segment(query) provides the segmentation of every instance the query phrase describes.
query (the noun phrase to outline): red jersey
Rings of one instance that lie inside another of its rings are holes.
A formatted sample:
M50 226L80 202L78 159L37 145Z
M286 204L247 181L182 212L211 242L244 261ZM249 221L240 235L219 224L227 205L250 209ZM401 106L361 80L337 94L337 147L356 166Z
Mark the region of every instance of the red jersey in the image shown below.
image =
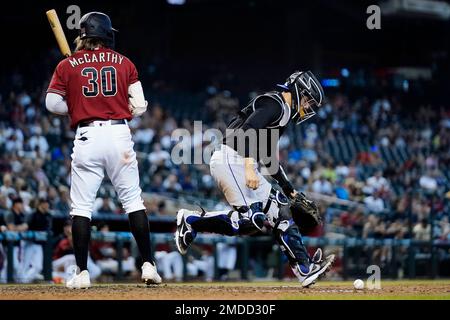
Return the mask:
M128 107L128 87L132 84L138 81L138 74L135 66L129 59L118 53L110 49L104 48L100 48L93 50L81 50L60 62L56 68L52 78L47 92L55 93L65 97L68 107L68 112L71 119L71 125L74 129L80 122L84 122L92 120L110 120L114 119L118 120L123 119L132 120L132 115Z
M55 260L60 258L64 256L69 254L73 254L73 247L71 241L67 238L63 238L65 239L60 240L57 245L54 251L53 255L53 259Z

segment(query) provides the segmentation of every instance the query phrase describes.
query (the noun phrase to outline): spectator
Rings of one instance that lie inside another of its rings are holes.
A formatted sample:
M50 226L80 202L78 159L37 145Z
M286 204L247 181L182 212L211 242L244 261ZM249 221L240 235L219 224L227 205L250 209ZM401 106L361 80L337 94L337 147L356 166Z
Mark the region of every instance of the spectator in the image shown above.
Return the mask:
M363 228L362 237L367 239L368 238L374 238L376 228L379 222L379 218L375 215L374 214L370 214Z
M386 178L383 177L383 172L379 169L375 174L375 175L368 178L366 184L368 192L372 194L378 192L385 192L389 191L389 184Z
M36 211L29 216L28 221L29 230L38 231L51 232L52 228L52 220L53 218L50 212L49 201L45 198L39 199Z
M1 242L0 243L0 283L5 283L6 281L6 255L5 251ZM3 218L3 215L0 215L0 233L7 231L7 228Z
M64 236L58 243L54 251L53 256L52 268L53 270L53 278L55 282L60 283L65 281L71 277L76 270L76 264L75 257L73 253L72 225L72 220L67 220L64 225L63 232ZM97 279L101 274L101 270L94 262L89 255L87 264L90 275L93 280Z
M41 273L43 269L43 262L44 258L43 251L43 245L45 242L35 240L31 241L25 241L24 254L24 267L23 282L32 282L36 280L43 280L43 277ZM37 210L28 217L28 222L29 230L36 231L47 232L49 237L51 237L52 223L52 216L49 212L49 204L48 199L39 199Z
M336 167L336 170L335 170L338 177L346 178L350 173L350 170L348 166L346 166L343 162L339 162L341 163Z
M28 226L24 212L23 202L21 198L17 198L13 200L11 212L7 213L4 218L6 225L8 231L12 231L19 232L28 230ZM14 243L13 252L13 258L14 268L13 277L17 282L21 282L26 279L24 279L24 275L23 254L25 246L25 241L19 240ZM6 279L6 273L7 267L5 262L5 266L3 269L3 275L0 276L0 278Z
M118 259L116 250L113 243L101 241L93 241L91 247L91 252L92 258L101 270L102 274L116 275L118 272ZM126 276L135 270L135 259L130 254L129 250L125 246L122 250L122 271ZM103 223L98 226L98 231L102 233L108 234L110 231L109 226Z
M163 179L161 175L159 174L155 174L152 178L149 186L147 187L145 191L150 192L156 193L164 191L163 190Z
M450 225L448 216L444 216L439 222L439 232L438 236L441 240L445 241L446 240L450 240Z
M428 223L427 219L422 219L421 221L414 226L413 231L414 239L422 241L428 241L430 240L431 232L430 226Z
M171 244L158 244L155 253L155 259L157 260L157 264L161 269L163 277L165 281L182 281L183 277L183 258L174 246L170 243Z
M178 178L175 174L171 174L164 180L163 185L163 190L169 192L178 192L182 191L182 187L181 186L178 182Z
M113 200L109 197L105 195L103 197L97 198L94 204L94 213L105 214L111 214L115 212L116 211L116 207Z
M24 208L23 201L21 198L17 198L13 200L12 205L11 212L7 214L6 215L4 219L5 219L6 224L9 231L27 231L28 229L28 225L26 222L26 217L24 213Z
M236 247L223 243L218 243L216 247L217 251L216 255L218 260L217 262L219 270L219 275L221 280L227 280L229 276L229 272L235 269L237 258L237 251Z
M6 196L5 195L0 193L0 210L2 210L6 211L10 209L12 203L10 199Z
M326 179L323 176L318 179L319 180L314 181L313 185L312 186L312 190L313 192L327 195L331 195L333 193L332 184Z
M31 149L31 150L36 151L37 155L37 156L42 158L45 157L45 156L49 149L49 147L48 143L46 139L42 134L42 130L41 127L37 126L35 130L35 134L30 138L29 142L28 142Z
M158 202L158 206L157 213L160 215L168 215L166 203L164 200L162 200Z
M438 184L437 186L437 181L430 172L428 172L421 176L421 177L419 181L419 184L421 188L426 189L424 190L431 193L437 190Z
M181 185L181 189L185 192L191 192L195 190L194 186L192 182L192 179L190 175L186 175L188 176L185 176L183 182L179 185Z
M28 186L23 179L19 178L16 183L17 193L18 191L19 196L22 200L24 205L24 212L29 213L31 212L30 202L32 201L33 197L33 196L30 191L29 193Z
M158 168L163 167L169 167L170 165L168 162L170 158L170 154L165 150L162 149L160 144L159 143L155 143L153 149L153 151L149 154L148 159L151 164L157 166Z
M195 277L199 277L203 276L208 282L213 280L214 272L214 258L211 254L206 248L202 248L198 246L191 246L190 254L187 257L187 262L186 267L188 276Z
M12 178L10 174L5 174L3 177L3 184L4 185L0 186L0 193L9 199L10 198L14 197L16 195L16 191L13 187L13 182ZM12 203L9 205L10 206Z
M339 199L345 200L349 200L349 192L342 182L339 182L336 187L335 192L336 197Z
M366 207L370 212L379 213L383 212L385 209L385 207L383 199L379 197L379 193L377 192L373 193L375 194L369 196L364 199L364 204L365 202Z
M68 215L71 209L70 204L69 189L65 186L60 186L58 190L59 192L59 197L55 204L55 205L54 209L60 212Z

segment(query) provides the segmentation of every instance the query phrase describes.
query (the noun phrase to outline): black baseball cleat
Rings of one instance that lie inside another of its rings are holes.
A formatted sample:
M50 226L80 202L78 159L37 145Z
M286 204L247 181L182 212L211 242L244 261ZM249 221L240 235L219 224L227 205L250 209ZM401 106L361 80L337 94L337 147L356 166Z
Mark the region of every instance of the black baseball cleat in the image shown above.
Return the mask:
M330 269L335 259L335 255L331 254L323 260L318 263L311 263L309 267L306 267L302 265L297 264L291 267L292 270L297 277L301 283L303 287L308 287L315 283L319 279L323 277ZM315 253L312 259L317 258ZM321 258L321 251L320 256Z
M184 209L180 209L177 213L177 229L175 233L175 240L178 251L183 255L186 254L189 247L195 239L195 232L192 228L190 224L186 221L187 217L193 215L198 215L197 212Z

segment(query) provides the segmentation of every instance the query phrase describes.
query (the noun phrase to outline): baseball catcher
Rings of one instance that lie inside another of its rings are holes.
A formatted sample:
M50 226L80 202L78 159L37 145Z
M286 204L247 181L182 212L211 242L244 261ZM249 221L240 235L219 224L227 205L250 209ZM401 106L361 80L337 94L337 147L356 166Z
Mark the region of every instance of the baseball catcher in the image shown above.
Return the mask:
M175 242L180 253L185 254L199 232L209 232L232 236L255 235L265 226L271 229L283 253L287 256L291 269L303 286L307 287L316 282L318 278L324 275L334 261L334 254L323 258L320 247L312 257L309 256L302 240L301 232L306 232L322 222L317 206L303 194L295 190L276 159L278 141L290 122L294 121L298 124L315 115L315 109L322 105L324 94L321 84L311 71L293 73L283 85L278 85L282 90L267 92L252 99L246 107L238 112L228 126L227 133L219 149L214 152L210 161L210 172L232 209L231 210L210 212L181 209L177 214L177 230L175 234ZM272 186L259 170L258 163L264 169L272 168L269 174L276 183ZM258 143L251 143L247 138L251 132L256 132ZM263 147L269 151L266 157L262 151Z

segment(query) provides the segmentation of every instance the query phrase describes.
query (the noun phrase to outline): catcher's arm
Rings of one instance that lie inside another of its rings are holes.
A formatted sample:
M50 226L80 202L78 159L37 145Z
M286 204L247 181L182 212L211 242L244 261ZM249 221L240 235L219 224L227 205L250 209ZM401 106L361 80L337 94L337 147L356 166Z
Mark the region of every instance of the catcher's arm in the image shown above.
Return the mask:
M244 164L245 176L246 186L249 188L254 190L258 188L259 184L259 178L257 174L256 173L256 162L253 158L249 157L245 158L244 159Z
M278 185L282 188L284 194L291 199L297 194L297 192L289 180L283 169L281 165L279 165L279 169L278 170L275 174L271 175L272 178L276 180Z

